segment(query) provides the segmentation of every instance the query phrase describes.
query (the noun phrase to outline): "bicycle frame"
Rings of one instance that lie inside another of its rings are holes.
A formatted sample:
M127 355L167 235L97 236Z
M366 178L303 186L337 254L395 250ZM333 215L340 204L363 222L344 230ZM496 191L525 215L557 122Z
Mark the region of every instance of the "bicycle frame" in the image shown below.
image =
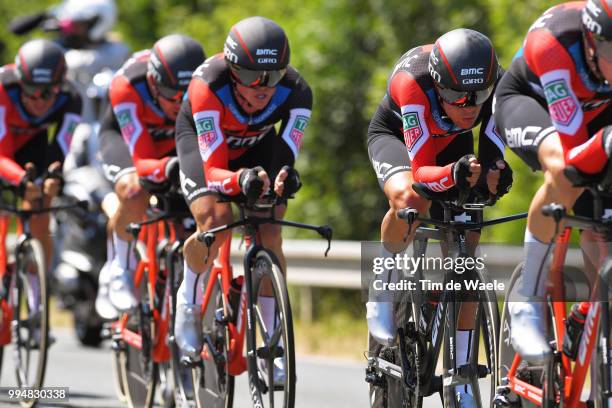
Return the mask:
M601 301L597 301L598 284L594 286L590 298L588 313L584 325L584 331L579 344L577 357L572 369L572 360L564 354L562 350L565 333L566 308L567 302L560 300L565 298L565 291L563 281L563 269L572 227L568 226L558 235L552 257L550 272L550 280L552 284L548 289L549 301L553 315L553 327L555 335L555 358L560 359L561 369L561 388L565 402L564 407L571 408L587 408L586 402L579 401L586 378L592 354L597 344L598 327L601 316ZM517 371L522 360L517 352L507 376L509 389L518 395L538 405L542 406L547 395L544 389L517 378ZM583 217L567 216L570 225L586 227L592 229L596 223ZM604 347L610 342L606 334ZM608 345L605 351L607 356ZM609 384L608 380L605 384Z
M146 246L144 252L138 251L139 258L134 274L134 283L136 288L141 286L145 273L150 284L147 288L149 298L161 302L158 307L154 307L152 311L152 317L155 322L156 333L152 333L152 343L151 355L154 362L160 363L169 361L171 356L170 348L165 340L169 329L169 288L167 276L164 292L161 297L156 292L155 285L159 278L160 270L160 249L164 248L168 242L172 242L176 240L177 235L175 226L173 222L164 222L173 217L169 213L131 226L130 227L139 238L134 242L144 242ZM131 346L141 350L151 346L150 344L143 344L142 335L127 328L130 315L125 312L118 321L113 324L117 336ZM179 248L174 248L175 252Z

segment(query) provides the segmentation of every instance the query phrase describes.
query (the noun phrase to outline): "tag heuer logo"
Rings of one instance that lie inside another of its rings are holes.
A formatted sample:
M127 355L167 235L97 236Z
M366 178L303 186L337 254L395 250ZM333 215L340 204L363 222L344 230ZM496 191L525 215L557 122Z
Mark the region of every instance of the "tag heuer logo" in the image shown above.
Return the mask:
M198 141L200 150L203 155L216 140L217 135L214 126L214 122L212 118L204 118L196 121L196 129L198 136Z
M132 120L132 116L130 110L126 109L117 113L117 119L118 123L123 135L131 138L131 136L135 133L136 127Z
M413 147L419 139L423 134L423 132L418 116L417 112L410 112L402 115L403 130L405 142L408 150L412 150Z
M295 120L294 125L290 133L290 138L294 141L295 145L299 148L301 147L302 138L309 119L305 116L298 115Z
M212 118L204 118L196 121L196 130L198 135L202 134L203 133L214 131L214 122Z
M564 126L568 126L574 117L578 109L578 105L572 97L569 91L568 86L565 80L561 79L548 83L544 88L545 95L548 103L552 120L557 123Z

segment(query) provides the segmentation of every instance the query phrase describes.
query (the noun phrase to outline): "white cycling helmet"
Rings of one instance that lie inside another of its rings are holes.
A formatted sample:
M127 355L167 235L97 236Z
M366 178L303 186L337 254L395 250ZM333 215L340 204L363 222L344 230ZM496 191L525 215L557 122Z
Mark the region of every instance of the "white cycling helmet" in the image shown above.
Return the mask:
M117 8L114 0L65 0L58 8L56 14L58 20L80 22L92 21L92 25L88 32L89 40L95 42L102 40L106 35L115 25L117 18Z

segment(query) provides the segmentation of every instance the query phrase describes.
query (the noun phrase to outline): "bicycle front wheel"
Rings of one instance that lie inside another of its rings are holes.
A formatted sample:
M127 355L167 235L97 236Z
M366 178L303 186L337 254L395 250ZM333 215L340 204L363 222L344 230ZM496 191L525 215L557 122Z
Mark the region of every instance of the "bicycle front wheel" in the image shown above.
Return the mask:
M295 403L296 372L293 328L291 308L285 279L278 261L273 253L261 247L255 254L250 272L251 276L253 304L248 321L247 346L249 385L253 406L260 407L274 407L293 408Z
M19 247L16 256L16 263L17 281L9 300L12 304L13 314L12 326L13 344L16 350L13 354L16 377L19 388L31 387L38 389L43 386L47 361L48 343L48 289L43 251L41 245L37 240L31 239ZM36 399L22 399L20 404L24 407L32 407L37 403Z

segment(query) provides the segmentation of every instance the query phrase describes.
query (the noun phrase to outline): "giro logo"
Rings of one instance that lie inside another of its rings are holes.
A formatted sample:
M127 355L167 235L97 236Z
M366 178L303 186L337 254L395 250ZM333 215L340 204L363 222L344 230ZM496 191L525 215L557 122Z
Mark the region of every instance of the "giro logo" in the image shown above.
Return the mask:
M568 126L576 114L578 108L577 104L570 93L568 85L564 79L558 79L548 83L544 87L544 91L549 107L550 114L553 121L564 126Z
M465 68L461 69L461 74L462 76L469 75L480 75L484 74L484 68Z
M482 78L466 78L468 79L463 79L462 82L464 84L482 84L484 83L484 79Z
M275 58L258 58L258 63L265 64L273 64L277 63L277 59Z
M421 126L417 112L408 112L402 116L403 129L405 144L410 151L423 134L423 130Z

